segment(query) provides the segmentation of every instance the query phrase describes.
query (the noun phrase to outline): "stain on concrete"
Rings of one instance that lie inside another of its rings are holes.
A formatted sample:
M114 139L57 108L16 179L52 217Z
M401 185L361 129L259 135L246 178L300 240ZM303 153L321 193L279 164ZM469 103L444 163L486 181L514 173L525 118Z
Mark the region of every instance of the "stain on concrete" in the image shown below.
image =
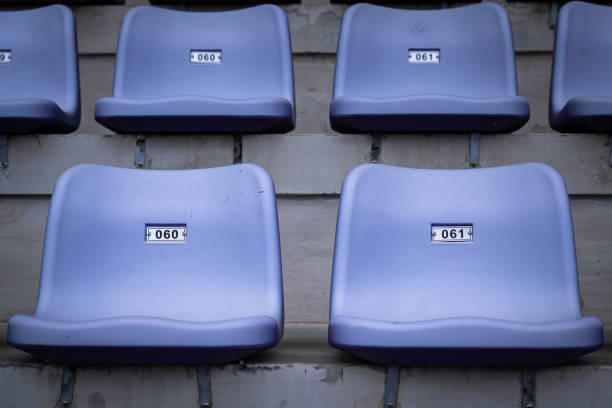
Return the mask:
M59 373L50 373L48 379L49 387L52 389L59 389L61 382L62 375Z
M237 376L239 373L243 373L254 374L258 372L265 372L274 371L282 369L282 367L278 365L268 366L270 365L263 365L251 366L244 364L232 367L232 373Z
M104 408L106 407L106 403L104 398L102 394L98 392L94 392L87 397L87 407L90 408Z
M287 407L288 405L288 401L284 399L282 400L281 401L279 405L281 407Z
M324 379L320 380L322 382L335 384L340 378L340 382L343 383L343 368L338 366L330 366L325 368L326 373L326 377Z

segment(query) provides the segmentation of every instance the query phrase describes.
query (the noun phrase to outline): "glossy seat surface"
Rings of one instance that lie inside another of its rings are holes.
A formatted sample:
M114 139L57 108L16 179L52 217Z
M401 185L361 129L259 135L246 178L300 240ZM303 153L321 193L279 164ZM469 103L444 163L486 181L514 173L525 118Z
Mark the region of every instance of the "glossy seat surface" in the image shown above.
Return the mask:
M576 1L565 4L561 9L557 21L551 88L549 118L551 127L560 132L612 132L612 84L609 67L612 63L612 6L605 6Z
M147 6L130 9L124 20L119 40L113 96L100 99L95 108L96 121L115 131L125 133L162 133L193 132L262 133L291 131L295 125L295 107L292 59L289 32L286 15L278 6L264 5L240 10L221 12L183 12ZM220 63L196 63L192 56L192 51L220 51Z
M54 5L46 7L21 11L0 11L0 34L3 54L0 60L0 132L13 134L44 133L68 133L77 129L80 122L80 101L76 38L74 17L69 8L61 5ZM8 52L10 57L4 55Z
M233 361L275 345L281 339L283 328L283 301L277 216L274 189L270 178L261 168L251 165L238 165L211 169L174 171L134 170L91 165L80 165L66 171L57 182L50 207L46 233L38 303L34 317L16 315L9 321L8 344L45 359L76 363L219 363ZM146 225L178 225L186 226L186 242L165 244L146 242Z
M364 4L354 5L347 10L343 19L338 48L334 85L334 93L330 108L330 119L333 129L342 132L511 132L521 127L529 119L529 105L527 100L517 95L517 86L512 35L507 15L503 7L490 3L440 10L403 10ZM411 50L439 50L439 63L411 63L408 56Z
M362 165L348 175L343 187L337 228L332 283L329 334L329 344L369 361L386 364L463 365L535 365L559 363L600 348L603 340L602 325L597 318L581 316L572 221L565 184L557 172L544 165L531 163L496 168L467 170L425 170L376 165ZM472 242L433 242L432 225L471 225L473 230Z

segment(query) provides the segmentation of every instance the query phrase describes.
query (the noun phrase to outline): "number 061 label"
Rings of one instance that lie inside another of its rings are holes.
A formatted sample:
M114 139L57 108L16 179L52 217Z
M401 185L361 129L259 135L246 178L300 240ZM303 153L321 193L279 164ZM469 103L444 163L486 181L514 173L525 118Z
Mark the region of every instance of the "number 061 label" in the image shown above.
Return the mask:
M473 225L431 225L431 242L468 242L473 241Z
M440 63L440 49L409 49L408 58L408 62L412 64L436 64Z
M186 242L187 234L187 229L185 223L180 225L146 225L145 236L145 241L148 243L182 243Z

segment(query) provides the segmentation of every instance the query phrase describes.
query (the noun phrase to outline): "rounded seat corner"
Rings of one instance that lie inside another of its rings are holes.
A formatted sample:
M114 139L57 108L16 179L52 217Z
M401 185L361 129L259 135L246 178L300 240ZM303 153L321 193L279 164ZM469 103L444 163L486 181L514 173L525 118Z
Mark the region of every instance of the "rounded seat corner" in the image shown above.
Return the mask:
M4 100L0 101L0 125L5 133L24 134L39 132L50 133L70 133L77 129L80 121L78 112L69 113L62 110L58 104L49 99L20 99L16 100Z
M581 96L569 99L559 112L555 112L551 110L550 117L551 127L560 132L574 133L577 132L598 132L607 133L612 131L612 97Z

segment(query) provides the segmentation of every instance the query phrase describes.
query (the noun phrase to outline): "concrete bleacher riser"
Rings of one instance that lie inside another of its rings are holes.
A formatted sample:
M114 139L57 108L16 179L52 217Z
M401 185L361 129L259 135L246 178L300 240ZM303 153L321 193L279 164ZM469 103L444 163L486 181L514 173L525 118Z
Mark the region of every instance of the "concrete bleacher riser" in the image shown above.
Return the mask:
M243 137L243 161L260 165L271 174L277 191L283 267L286 321L297 326L315 326L321 344L325 342L324 324L328 321L330 283L338 201L344 176L353 168L369 161L371 138L367 135L341 135L330 130L329 105L332 93L336 45L340 24L346 5L330 4L328 0L302 0L301 4L280 6L287 12L293 43L297 117L296 130L286 135L251 135ZM96 99L111 95L117 38L123 17L129 8L149 2L145 0L127 0L125 6L86 6L74 8L78 34L82 107L82 126L72 135L33 135L9 137L9 168L0 170L0 348L6 348L6 323L13 314L32 314L35 310L46 218L53 185L63 170L82 162L134 168L135 135L116 135L95 122L93 112ZM531 119L523 128L511 135L481 135L480 167L488 167L531 161L545 162L559 171L567 183L574 223L583 315L602 319L606 343L612 343L612 170L608 164L609 135L557 134L548 126L548 105L554 29L549 26L549 3L509 3L497 1L508 10L514 35L519 93L530 101ZM235 364L212 368L212 384L215 407L369 407L382 406L384 368L359 362L310 360L306 347L301 361L267 359L265 355L242 366ZM74 397L76 407L197 406L196 367L154 367L79 367ZM519 368L480 369L476 368L407 367L402 369L399 394L400 407L445 406L520 406L521 386ZM612 361L596 359L537 370L537 408L566 406L603 407L612 399ZM160 135L146 137L146 169L185 169L230 165L234 161L232 136ZM469 135L384 135L380 161L385 164L425 168L468 168ZM63 366L4 358L0 352L0 407L52 407L58 400ZM208 10L220 7L189 6L189 10Z

